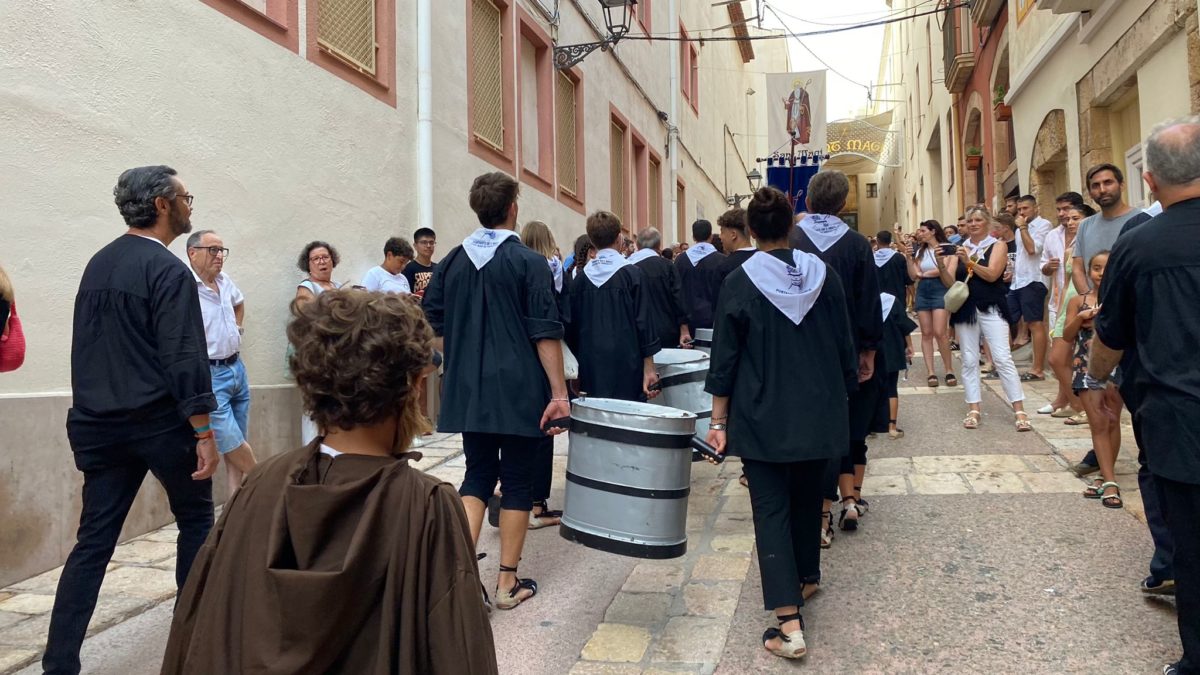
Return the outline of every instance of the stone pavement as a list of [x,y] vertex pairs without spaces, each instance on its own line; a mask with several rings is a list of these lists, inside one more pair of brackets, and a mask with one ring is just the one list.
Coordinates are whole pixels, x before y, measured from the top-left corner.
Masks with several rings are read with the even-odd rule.
[[[1077,672],[1094,669],[1117,673],[1155,672],[1179,650],[1171,601],[1142,598],[1136,586],[1145,573],[1152,546],[1138,509],[1132,437],[1118,469],[1128,508],[1112,511],[1079,496],[1083,483],[1065,470],[1090,447],[1087,430],[1034,414],[1035,434],[1016,434],[997,382],[988,379],[981,430],[963,430],[962,387],[929,390],[919,365],[902,384],[900,419],[906,438],[872,440],[869,473],[864,489],[872,507],[858,533],[840,533],[823,560],[824,588],[804,609],[811,655],[803,664],[781,662],[761,649],[760,636],[771,620],[762,607],[748,492],[737,483],[738,463],[695,464],[688,516],[689,552],[675,561],[642,561],[594,551],[561,539],[553,528],[530,533],[520,574],[539,580],[540,596],[513,612],[494,612],[492,623],[502,673],[541,674],[786,672],[795,667],[818,673],[865,672]],[[171,526],[122,545],[110,571],[84,652],[85,672],[156,673],[169,624],[174,530]],[[0,591],[0,672],[12,672],[35,659],[42,647],[57,570]],[[427,441],[420,467],[454,484],[466,469],[459,438],[442,435]],[[479,548],[491,555],[480,563],[489,586],[496,572],[497,532],[486,527]],[[559,439],[552,502],[561,505],[567,444]],[[1026,386],[1031,412],[1054,395],[1053,381]]]

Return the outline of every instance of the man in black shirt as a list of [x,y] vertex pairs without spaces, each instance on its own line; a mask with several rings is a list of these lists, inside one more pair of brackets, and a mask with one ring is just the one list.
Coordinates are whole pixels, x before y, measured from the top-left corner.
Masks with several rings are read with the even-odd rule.
[[1200,290],[1200,267],[1193,246],[1200,236],[1200,117],[1157,126],[1146,142],[1146,182],[1165,208],[1163,214],[1119,237],[1112,251],[1100,293],[1101,310],[1096,320],[1090,367],[1090,376],[1104,382],[1121,360],[1123,351],[1136,350],[1136,368],[1121,377],[1132,377],[1130,406],[1165,508],[1166,521],[1174,546],[1173,558],[1179,631],[1184,653],[1180,660],[1163,671],[1190,675],[1200,673],[1200,355],[1195,346],[1195,336],[1200,333],[1200,318],[1195,299]]
[[643,290],[650,307],[650,318],[662,349],[673,348],[690,344],[691,336],[688,330],[686,307],[677,270],[669,260],[660,254],[661,234],[656,228],[646,228],[637,234],[639,250],[629,257],[628,261],[640,269],[644,276]]
[[701,219],[693,223],[692,230],[695,243],[683,251],[682,255],[677,256],[674,264],[679,274],[689,315],[689,324],[693,336],[698,328],[712,328],[714,311],[720,286],[724,276],[724,256],[719,253],[711,242],[712,236],[712,226],[709,221]]
[[112,193],[129,230],[95,255],[84,270],[75,303],[71,362],[73,403],[67,417],[67,431],[77,468],[85,475],[77,543],[68,557],[58,585],[43,665],[46,673],[79,673],[79,652],[105,574],[126,517],[148,470],[164,487],[178,525],[176,581],[182,588],[192,563],[214,520],[210,478],[219,462],[208,415],[217,405],[212,391],[203,318],[193,274],[183,262],[166,249],[175,238],[190,231],[191,195],[169,166],[147,166],[124,171]]
[[752,257],[756,251],[754,244],[747,230],[746,210],[739,207],[735,207],[728,210],[719,217],[718,224],[720,232],[719,239],[723,243],[726,254],[722,279]]
[[[415,253],[415,258],[408,263],[402,271],[408,282],[411,293],[419,298],[423,297],[432,277],[436,264],[432,260],[436,246],[436,235],[433,229],[427,228],[419,228],[414,234],[413,241]],[[422,399],[422,407],[424,410],[424,403]]]

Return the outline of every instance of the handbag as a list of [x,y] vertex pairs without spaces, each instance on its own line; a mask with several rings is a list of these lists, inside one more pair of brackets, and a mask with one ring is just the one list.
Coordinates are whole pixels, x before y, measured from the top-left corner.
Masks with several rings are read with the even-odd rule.
[[26,350],[26,342],[21,322],[17,313],[15,302],[11,308],[7,334],[0,335],[0,372],[10,372],[19,368],[24,362]]
[[[965,280],[961,281],[957,281],[944,293],[944,306],[947,311],[954,313],[961,309],[969,297],[969,288],[967,283],[973,276],[974,270],[973,265],[968,272]],[[984,255],[971,256],[971,261],[976,264]],[[990,246],[982,253],[985,254],[992,247]]]

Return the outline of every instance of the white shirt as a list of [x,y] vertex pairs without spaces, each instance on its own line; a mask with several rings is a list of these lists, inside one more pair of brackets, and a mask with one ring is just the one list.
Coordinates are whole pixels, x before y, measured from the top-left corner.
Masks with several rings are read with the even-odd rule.
[[376,266],[368,271],[363,278],[362,284],[366,290],[400,294],[408,294],[412,292],[406,277],[402,273],[392,274],[381,266]]
[[193,270],[203,316],[209,359],[214,360],[229,358],[240,351],[241,336],[236,321],[234,308],[244,303],[244,295],[224,272],[219,273],[215,279],[216,291],[205,284]]
[[1016,255],[1013,278],[1010,288],[1015,291],[1035,282],[1046,284],[1046,279],[1040,272],[1042,254],[1047,236],[1053,228],[1052,224],[1044,218],[1038,217],[1028,224],[1028,233],[1034,244],[1035,253],[1030,253],[1025,249],[1023,234],[1019,230],[1013,243]]

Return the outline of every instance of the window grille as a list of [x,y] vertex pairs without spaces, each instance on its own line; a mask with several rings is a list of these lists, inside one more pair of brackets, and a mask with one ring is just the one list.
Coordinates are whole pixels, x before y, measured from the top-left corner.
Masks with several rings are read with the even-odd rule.
[[627,203],[626,174],[628,163],[625,151],[625,129],[613,122],[610,127],[611,198],[610,211],[618,217],[623,225],[628,225],[627,215]]
[[556,98],[557,172],[559,186],[573,196],[578,196],[578,183],[576,133],[576,83],[564,73],[559,72],[557,77]]
[[317,11],[317,33],[319,46],[359,70],[372,75],[376,74],[376,57],[377,53],[375,0],[318,0]]
[[649,162],[649,183],[648,187],[649,205],[649,225],[657,229],[662,233],[661,218],[662,196],[661,173],[661,167],[659,162],[652,159]]
[[476,138],[500,151],[504,149],[503,91],[501,29],[502,11],[489,0],[474,0],[472,17],[473,63],[473,80],[472,105],[474,133]]

